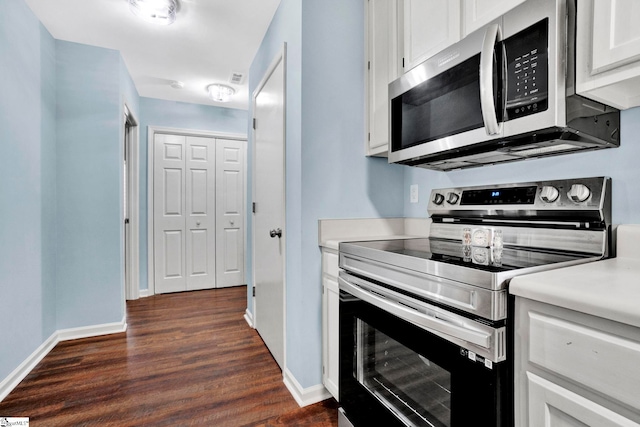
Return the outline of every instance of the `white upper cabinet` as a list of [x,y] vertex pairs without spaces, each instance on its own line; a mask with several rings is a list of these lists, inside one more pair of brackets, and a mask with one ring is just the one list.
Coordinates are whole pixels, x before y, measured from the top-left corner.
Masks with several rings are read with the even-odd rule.
[[595,19],[593,29],[593,57],[592,72],[597,73],[637,61],[640,57],[640,26],[637,25],[640,18],[640,3],[636,0],[618,0],[614,2],[607,0],[596,0],[593,5]]
[[366,82],[367,104],[366,154],[382,156],[386,155],[388,151],[389,133],[389,113],[388,84],[399,76],[398,29],[397,0],[365,0],[366,26]]
[[636,0],[581,0],[578,5],[577,14],[576,84],[577,93],[621,109],[625,109],[640,105],[640,24],[640,3]]
[[403,13],[404,43],[403,49],[404,67],[405,72],[447,47],[459,41],[461,37],[460,24],[460,2],[448,0],[402,0]]
[[469,34],[494,20],[525,1],[526,0],[461,0],[462,4],[463,22],[463,28],[464,36]]

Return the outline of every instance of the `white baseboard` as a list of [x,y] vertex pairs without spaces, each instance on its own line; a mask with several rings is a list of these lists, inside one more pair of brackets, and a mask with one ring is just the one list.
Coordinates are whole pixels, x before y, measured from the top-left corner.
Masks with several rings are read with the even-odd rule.
[[142,298],[150,296],[151,294],[149,289],[141,289],[139,292],[139,297]]
[[57,331],[58,337],[58,342],[83,338],[98,336],[117,333],[126,332],[127,325],[124,316],[121,322],[117,322],[105,324],[59,330]]
[[56,331],[46,340],[13,371],[4,379],[0,383],[0,403],[37,365],[59,342],[69,340],[122,332],[126,331],[127,325],[124,317],[121,322],[77,328],[73,328]]
[[251,328],[255,328],[254,325],[252,313],[247,308],[245,312],[244,317],[246,321]]
[[0,383],[0,403],[35,367],[55,346],[58,342],[57,332],[55,332],[44,342],[26,359]]
[[285,368],[283,372],[283,382],[300,407],[302,407],[317,403],[332,397],[328,390],[321,384],[316,385],[311,387],[303,388],[288,369]]

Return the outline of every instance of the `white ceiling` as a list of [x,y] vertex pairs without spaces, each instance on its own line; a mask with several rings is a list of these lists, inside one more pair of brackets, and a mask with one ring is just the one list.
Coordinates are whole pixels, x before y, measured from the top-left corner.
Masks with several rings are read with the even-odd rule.
[[[54,38],[62,40],[119,50],[131,75],[140,96],[160,99],[241,109],[247,109],[249,100],[248,83],[249,68],[271,20],[281,0],[179,0],[176,22],[168,26],[160,26],[145,22],[133,15],[129,10],[128,0],[25,0],[28,5]],[[206,86],[212,83],[224,83],[236,88],[236,93],[228,103],[217,103],[207,97]],[[239,72],[245,75],[242,85],[229,84],[232,72]],[[175,89],[170,86],[171,81],[180,81],[184,83],[184,89]]]

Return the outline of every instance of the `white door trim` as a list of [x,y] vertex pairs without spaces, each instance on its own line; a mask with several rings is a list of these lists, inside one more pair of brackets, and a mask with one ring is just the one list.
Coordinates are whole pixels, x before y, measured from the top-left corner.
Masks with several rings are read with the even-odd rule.
[[139,136],[140,122],[128,106],[128,104],[125,99],[124,104],[124,108],[134,125],[133,130],[130,135],[129,146],[129,194],[128,198],[129,206],[129,238],[125,245],[128,243],[127,253],[129,260],[129,268],[125,282],[125,300],[129,300],[138,299],[140,294],[139,274],[140,268],[139,250],[140,246],[139,235],[139,226],[140,222],[139,213],[139,194],[140,172]]
[[[281,49],[275,56],[260,82],[254,90],[252,97],[252,111],[255,112],[257,96],[266,84],[273,73],[281,62],[283,65],[283,108],[284,112],[283,123],[283,134],[284,138],[283,157],[283,210],[284,214],[283,223],[283,228],[286,232],[286,144],[287,137],[286,126],[286,117],[287,113],[286,98],[287,66],[286,57],[287,43],[284,42]],[[287,365],[286,304],[286,243],[287,233],[285,232],[282,238],[284,240],[283,249],[283,348],[283,373]],[[255,132],[252,132],[252,172],[252,188],[255,192],[256,184],[256,149]],[[252,291],[255,286],[256,281],[255,274],[255,261],[256,257],[255,248],[255,238],[256,230],[252,225]],[[253,296],[252,301],[253,327],[257,329],[259,321],[256,311],[255,292],[252,292]],[[252,195],[255,199],[253,192]]]
[[[147,255],[148,286],[148,290],[145,295],[150,296],[155,294],[154,255],[154,224],[153,213],[154,199],[153,195],[154,181],[154,139],[156,134],[166,134],[203,137],[218,138],[237,140],[247,140],[247,134],[229,133],[164,127],[148,126],[147,141],[147,149],[148,153],[147,162],[147,223],[148,228]],[[246,196],[245,198],[245,212],[246,210]],[[246,217],[245,219],[245,231],[246,229]]]

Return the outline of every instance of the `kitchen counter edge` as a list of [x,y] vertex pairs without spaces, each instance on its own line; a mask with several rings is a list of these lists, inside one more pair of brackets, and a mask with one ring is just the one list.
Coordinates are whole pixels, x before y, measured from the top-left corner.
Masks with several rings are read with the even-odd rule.
[[640,311],[637,303],[640,299],[640,237],[640,225],[633,225],[620,225],[617,229],[617,257],[595,262],[515,277],[509,285],[509,292],[514,295],[615,321],[640,328]]

